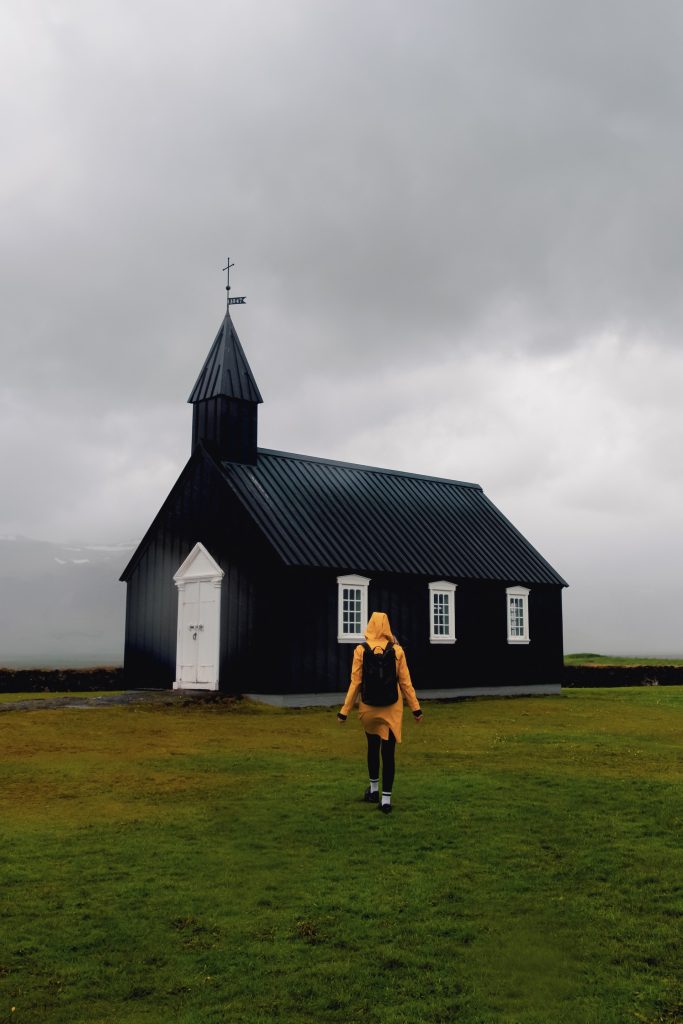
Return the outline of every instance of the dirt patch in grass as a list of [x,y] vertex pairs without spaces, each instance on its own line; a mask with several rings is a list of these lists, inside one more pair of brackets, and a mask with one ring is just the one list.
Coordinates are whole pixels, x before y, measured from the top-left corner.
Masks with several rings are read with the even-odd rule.
[[231,695],[208,693],[191,693],[166,690],[133,690],[131,691],[102,692],[52,693],[32,693],[0,694],[0,711],[22,711],[51,710],[65,708],[91,709],[114,706],[142,705],[152,708],[175,707],[189,707],[195,705],[209,706],[217,710],[231,710],[240,703],[241,698]]

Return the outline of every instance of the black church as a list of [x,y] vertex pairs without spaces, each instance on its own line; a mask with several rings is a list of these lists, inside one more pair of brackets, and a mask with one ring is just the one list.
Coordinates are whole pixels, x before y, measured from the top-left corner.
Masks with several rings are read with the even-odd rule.
[[125,666],[127,685],[269,695],[283,701],[333,703],[348,684],[352,655],[372,611],[385,611],[406,653],[415,687],[422,696],[452,696],[487,692],[534,693],[559,691],[563,665],[562,578],[486,497],[480,485],[258,448],[258,405],[263,402],[228,309],[189,399],[193,406],[192,455],[120,578],[127,583]]

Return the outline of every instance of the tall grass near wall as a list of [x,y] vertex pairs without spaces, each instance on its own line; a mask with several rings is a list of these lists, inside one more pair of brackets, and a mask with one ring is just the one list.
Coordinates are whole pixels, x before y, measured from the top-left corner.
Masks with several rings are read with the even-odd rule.
[[682,953],[683,690],[572,691],[560,697],[426,705],[423,725],[405,721],[404,743],[398,752],[393,814],[385,817],[359,800],[366,784],[363,734],[355,721],[339,726],[330,710],[288,711],[251,706],[10,712],[0,718],[3,915],[0,919],[0,1021],[84,1024],[258,1024],[274,1021],[501,1024],[672,1024],[683,1021]]

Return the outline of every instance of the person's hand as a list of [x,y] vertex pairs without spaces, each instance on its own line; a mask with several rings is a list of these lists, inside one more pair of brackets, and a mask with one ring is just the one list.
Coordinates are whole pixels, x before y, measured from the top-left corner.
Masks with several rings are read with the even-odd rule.
[[413,715],[415,723],[419,725],[423,719],[423,715],[422,711],[418,711],[420,712],[413,712]]
[[347,718],[347,716],[343,715],[339,712],[337,715],[337,720],[338,724],[342,725],[346,722]]

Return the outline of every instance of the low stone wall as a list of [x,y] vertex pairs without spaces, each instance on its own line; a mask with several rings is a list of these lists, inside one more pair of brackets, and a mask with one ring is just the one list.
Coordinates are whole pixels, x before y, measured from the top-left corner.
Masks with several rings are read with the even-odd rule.
[[[131,688],[131,681],[125,681],[123,667],[99,667],[88,669],[0,669],[0,693],[35,692],[77,692],[123,690]],[[671,666],[565,666],[562,684],[563,688],[622,687],[664,685],[683,685],[683,667]]]
[[123,667],[99,667],[90,669],[16,669],[0,668],[0,693],[69,692],[104,691],[125,689]]
[[673,666],[619,666],[600,665],[596,666],[565,666],[562,686],[566,688],[622,687],[669,685],[683,685],[683,667]]

